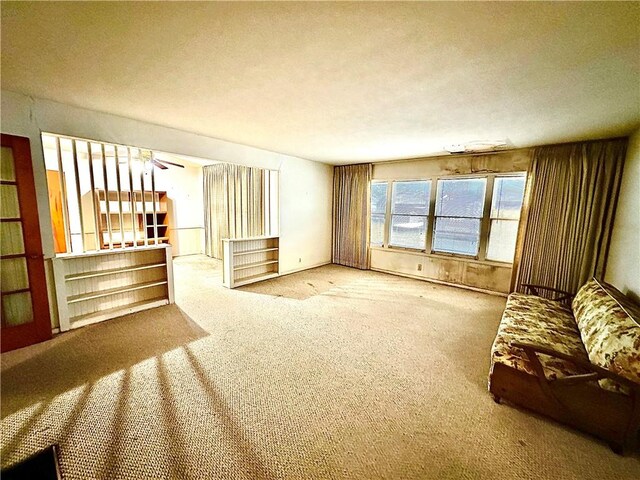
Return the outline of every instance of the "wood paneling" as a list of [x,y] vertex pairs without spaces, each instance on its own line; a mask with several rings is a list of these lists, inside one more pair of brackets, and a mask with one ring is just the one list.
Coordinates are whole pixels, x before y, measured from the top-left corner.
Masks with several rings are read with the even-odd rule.
[[203,235],[204,237],[204,228],[200,227],[193,227],[191,228],[175,228],[169,230],[169,241],[173,248],[173,252],[174,256],[200,254],[204,252]]
[[371,248],[371,269],[390,273],[394,273],[424,279],[471,287],[478,289],[505,294],[509,292],[511,272],[511,264],[505,264],[482,262],[438,255],[394,249]]

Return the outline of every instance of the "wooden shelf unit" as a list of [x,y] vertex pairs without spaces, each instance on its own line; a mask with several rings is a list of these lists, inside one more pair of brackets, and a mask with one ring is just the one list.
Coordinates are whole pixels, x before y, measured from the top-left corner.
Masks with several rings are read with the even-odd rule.
[[279,276],[279,237],[253,237],[244,239],[223,239],[223,285],[229,288],[233,288]]
[[132,249],[99,251],[81,254],[67,254],[54,257],[53,264],[60,329],[64,331],[141,310],[174,303],[171,245],[158,245]]
[[[165,191],[156,191],[154,196],[153,192],[145,190],[143,199],[143,193],[139,190],[120,192],[120,200],[116,190],[107,190],[97,189],[93,203],[91,191],[87,193],[82,197],[85,232],[85,250],[98,249],[107,249],[111,244],[116,248],[121,247],[124,241],[125,246],[137,246],[156,243],[155,234],[155,226],[157,225],[158,244],[168,243],[170,226],[168,210],[168,198]],[[93,217],[94,208],[98,211],[99,247],[95,247],[95,229]],[[122,207],[122,225],[120,225],[120,203]],[[154,202],[156,210],[154,214]],[[108,230],[111,223],[111,231]]]
[[158,232],[157,234],[159,240],[168,240],[168,232],[169,226],[168,217],[168,213],[166,210],[166,205],[164,205],[165,211],[155,213],[155,220],[154,217],[154,212],[146,213],[147,229],[147,238],[152,239],[155,237],[154,233],[154,225],[157,225]]

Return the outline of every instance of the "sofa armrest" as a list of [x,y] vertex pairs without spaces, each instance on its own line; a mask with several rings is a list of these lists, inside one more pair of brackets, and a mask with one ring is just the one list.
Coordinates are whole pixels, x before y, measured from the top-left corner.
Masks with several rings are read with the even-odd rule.
[[536,354],[543,354],[571,362],[589,372],[588,374],[571,376],[551,381],[560,384],[578,383],[575,381],[585,381],[598,380],[603,378],[607,378],[627,387],[640,395],[640,385],[626,378],[583,359],[557,351],[552,348],[527,342],[513,341],[509,345],[523,350],[532,363],[534,369],[538,375],[539,379],[548,382],[544,373],[543,368]]
[[551,299],[555,301],[562,302],[567,300],[571,300],[574,296],[574,294],[562,290],[547,286],[539,285],[525,283],[521,285],[527,291],[536,296],[541,296],[539,290],[544,290],[555,293],[559,295],[558,297]]

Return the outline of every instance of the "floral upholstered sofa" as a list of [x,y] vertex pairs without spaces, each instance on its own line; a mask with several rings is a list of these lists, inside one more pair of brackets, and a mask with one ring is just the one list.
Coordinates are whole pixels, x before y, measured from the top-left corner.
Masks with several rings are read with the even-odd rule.
[[[505,400],[546,415],[604,439],[618,452],[633,450],[637,445],[640,427],[640,308],[611,285],[592,279],[580,288],[572,301],[569,293],[533,285],[524,285],[532,294],[514,293],[510,295],[492,348],[489,390],[496,401]],[[541,289],[548,295],[560,295],[554,299],[538,296]]]

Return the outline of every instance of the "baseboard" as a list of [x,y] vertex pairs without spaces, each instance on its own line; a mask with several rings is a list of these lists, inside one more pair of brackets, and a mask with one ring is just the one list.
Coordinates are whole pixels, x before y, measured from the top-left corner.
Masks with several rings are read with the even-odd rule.
[[283,276],[311,269],[316,268],[327,265],[329,265],[333,262],[329,261],[325,261],[327,262],[323,262],[309,266],[303,267],[298,269],[290,270],[289,271],[280,273],[280,276]]
[[371,268],[370,270],[402,277],[415,279],[446,286],[454,287],[462,289],[467,290],[503,297],[507,297],[508,294],[466,285],[453,283],[419,276],[391,271],[375,268]]

